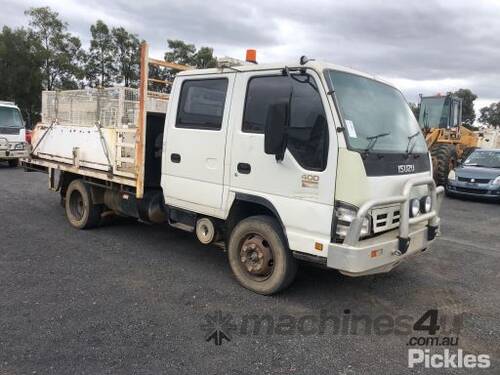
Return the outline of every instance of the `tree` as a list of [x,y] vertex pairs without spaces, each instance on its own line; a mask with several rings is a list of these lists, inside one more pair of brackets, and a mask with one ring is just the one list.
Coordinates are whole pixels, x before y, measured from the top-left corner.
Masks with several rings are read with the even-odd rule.
[[87,58],[85,72],[86,77],[90,85],[94,87],[99,86],[104,87],[108,87],[112,85],[113,79],[116,75],[118,71],[116,65],[115,58],[117,51],[113,41],[112,35],[107,25],[103,21],[99,20],[95,24],[90,27],[91,34],[90,49]]
[[171,50],[166,52],[164,57],[166,61],[172,62],[185,65],[191,65],[193,62],[193,58],[196,52],[196,47],[192,44],[187,44],[183,41],[179,40],[172,40],[168,39],[168,48]]
[[1,76],[0,95],[0,99],[13,100],[18,105],[29,127],[38,121],[40,116],[40,94],[42,90],[42,80],[41,71],[42,61],[36,53],[39,47],[31,32],[22,28],[13,30],[6,26],[4,26],[0,35],[0,78]]
[[115,78],[115,82],[122,83],[127,87],[132,86],[136,86],[139,77],[140,51],[139,53],[140,46],[140,42],[137,36],[126,31],[122,26],[118,28],[113,28],[111,32],[113,45],[116,51],[116,67],[117,73]]
[[217,66],[217,59],[213,55],[213,49],[208,47],[201,47],[194,55],[190,64],[193,65],[200,69],[208,68],[212,68]]
[[496,103],[493,103],[486,107],[481,108],[480,111],[480,116],[479,121],[482,123],[490,125],[496,128],[500,126],[500,102]]
[[468,122],[473,123],[476,117],[474,109],[474,102],[477,97],[470,89],[460,89],[452,93],[456,96],[462,99],[462,122]]
[[32,36],[37,39],[38,52],[36,52],[43,61],[42,68],[43,87],[48,90],[52,90],[58,88],[73,88],[77,86],[77,81],[82,78],[82,64],[83,52],[81,48],[81,43],[78,37],[74,36],[67,32],[67,24],[59,19],[59,14],[53,11],[48,7],[42,7],[38,8],[31,8],[24,13],[30,17],[29,25],[32,27]]

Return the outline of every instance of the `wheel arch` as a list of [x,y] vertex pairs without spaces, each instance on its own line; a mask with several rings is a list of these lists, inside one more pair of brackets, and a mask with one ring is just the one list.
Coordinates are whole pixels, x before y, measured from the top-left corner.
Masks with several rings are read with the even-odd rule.
[[278,223],[281,228],[282,232],[287,248],[289,248],[288,238],[284,224],[275,206],[267,199],[263,197],[255,195],[236,192],[234,201],[231,206],[226,222],[226,233],[229,235],[238,222],[248,217],[259,215],[266,215],[272,217],[277,220]]

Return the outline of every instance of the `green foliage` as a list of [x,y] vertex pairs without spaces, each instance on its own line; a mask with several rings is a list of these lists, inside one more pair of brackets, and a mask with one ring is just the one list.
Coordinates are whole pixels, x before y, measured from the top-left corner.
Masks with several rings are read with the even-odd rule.
[[187,44],[180,40],[172,40],[168,39],[168,48],[171,50],[166,52],[164,57],[166,61],[172,62],[185,65],[191,65],[193,61],[193,58],[195,54],[196,50],[195,46],[192,44]]
[[165,54],[165,60],[171,62],[180,64],[193,66],[200,69],[207,68],[216,67],[217,61],[213,54],[213,49],[208,47],[202,47],[197,51],[194,44],[187,44],[183,41],[179,40],[167,40],[169,50]]
[[471,124],[475,121],[476,115],[474,109],[474,102],[477,97],[470,89],[459,89],[452,94],[462,99],[462,122],[468,122]]
[[74,88],[78,86],[78,80],[83,77],[82,62],[83,53],[79,38],[67,32],[67,24],[61,21],[57,12],[53,12],[49,7],[42,7],[38,8],[31,8],[24,13],[30,18],[29,23],[33,37],[36,41],[36,51],[33,52],[43,61],[42,68],[42,82],[44,89],[50,90],[59,89]]
[[129,33],[122,26],[117,28],[113,28],[111,32],[113,41],[116,51],[116,67],[117,73],[115,76],[115,82],[122,83],[127,87],[136,87],[139,77],[140,51],[140,42],[137,35]]
[[201,47],[195,54],[193,57],[193,65],[200,69],[207,68],[212,68],[217,66],[217,60],[213,55],[213,49],[208,47]]
[[90,49],[86,60],[85,71],[85,75],[91,87],[107,87],[112,86],[113,80],[118,72],[115,61],[115,56],[117,52],[117,49],[114,43],[113,37],[107,25],[103,21],[98,20],[95,25],[91,25],[90,30],[92,38],[90,42]]
[[479,121],[484,124],[490,125],[496,128],[500,126],[500,102],[496,102],[498,103],[493,103],[486,107],[481,108],[480,111],[480,116]]
[[15,101],[23,112],[23,115],[27,122],[28,126],[32,126],[40,118],[40,94],[42,90],[42,76],[41,72],[42,60],[36,52],[39,48],[37,41],[30,32],[22,28],[13,30],[5,26],[0,33],[0,75],[1,79],[0,92],[0,99]]

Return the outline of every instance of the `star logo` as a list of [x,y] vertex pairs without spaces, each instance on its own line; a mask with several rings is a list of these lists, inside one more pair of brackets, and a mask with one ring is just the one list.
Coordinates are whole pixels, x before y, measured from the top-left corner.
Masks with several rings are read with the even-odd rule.
[[233,318],[231,314],[226,314],[221,311],[216,311],[214,314],[205,314],[205,323],[201,325],[202,330],[206,332],[204,339],[208,342],[213,341],[216,346],[221,346],[224,340],[230,342],[232,339],[232,331],[236,331],[236,326],[233,321]]

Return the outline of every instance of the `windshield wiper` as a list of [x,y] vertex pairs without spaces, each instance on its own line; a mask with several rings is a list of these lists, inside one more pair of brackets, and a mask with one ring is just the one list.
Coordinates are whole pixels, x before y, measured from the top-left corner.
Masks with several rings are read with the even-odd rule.
[[369,142],[367,147],[364,151],[365,154],[369,153],[372,150],[379,138],[390,135],[390,132],[386,132],[388,133],[381,133],[377,135],[366,137],[366,138]]
[[406,150],[406,156],[408,157],[412,152],[416,144],[416,142],[411,143],[411,142],[414,138],[420,134],[420,131],[417,131],[417,132],[409,136],[408,137],[408,142]]

